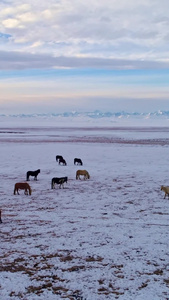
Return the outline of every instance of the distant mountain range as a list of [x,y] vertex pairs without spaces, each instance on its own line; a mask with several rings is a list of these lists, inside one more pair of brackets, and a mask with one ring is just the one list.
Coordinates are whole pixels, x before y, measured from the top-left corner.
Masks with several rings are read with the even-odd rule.
[[48,113],[20,114],[0,114],[0,117],[4,117],[21,118],[36,118],[40,117],[45,118],[43,117],[49,118],[60,117],[67,118],[65,117],[77,118],[81,117],[83,118],[87,117],[92,119],[111,118],[131,118],[133,117],[146,119],[149,118],[158,118],[160,117],[168,119],[169,117],[169,111],[161,111],[161,110],[153,112],[146,113],[134,112],[127,112],[123,111],[117,112],[103,112],[96,110],[97,111],[89,112],[80,112],[74,111],[70,112],[58,113]]

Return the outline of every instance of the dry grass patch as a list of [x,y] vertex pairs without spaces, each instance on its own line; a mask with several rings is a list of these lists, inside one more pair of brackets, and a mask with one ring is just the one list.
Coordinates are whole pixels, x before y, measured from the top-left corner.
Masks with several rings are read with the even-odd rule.
[[71,255],[66,255],[68,256],[64,256],[60,257],[60,261],[63,262],[71,261],[75,258]]
[[103,260],[103,258],[99,256],[96,257],[90,256],[86,258],[86,262],[102,262]]
[[146,281],[145,283],[141,283],[143,284],[139,287],[137,288],[140,290],[147,287],[148,286],[148,282],[150,281]]
[[77,272],[77,271],[86,269],[86,266],[84,265],[79,265],[81,266],[75,265],[77,266],[73,266],[67,269],[62,269],[62,272]]

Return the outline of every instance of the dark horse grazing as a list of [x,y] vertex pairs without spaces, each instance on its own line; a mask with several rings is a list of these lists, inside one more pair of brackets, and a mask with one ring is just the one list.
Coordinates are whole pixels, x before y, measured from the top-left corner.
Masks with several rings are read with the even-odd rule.
[[59,159],[59,165],[62,164],[63,165],[67,165],[66,161],[64,160],[66,159],[61,158],[63,159]]
[[37,180],[37,177],[40,172],[40,169],[39,169],[35,171],[28,171],[26,176],[26,180],[29,181],[29,176],[34,176],[34,180]]
[[61,185],[59,187],[60,189],[62,185],[64,189],[64,182],[66,182],[67,184],[68,178],[69,177],[63,177],[59,178],[55,177],[53,179],[52,177],[51,184],[51,189],[54,189],[55,188],[55,184]]
[[61,155],[57,155],[56,157],[56,161],[59,162],[60,159],[64,159],[63,158]]
[[75,164],[79,165],[83,165],[82,160],[78,158],[74,158],[74,166]]

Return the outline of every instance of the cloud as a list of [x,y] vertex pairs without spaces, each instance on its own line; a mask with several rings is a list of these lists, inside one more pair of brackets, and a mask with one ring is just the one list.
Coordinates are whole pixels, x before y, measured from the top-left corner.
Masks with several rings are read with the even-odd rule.
[[23,25],[20,25],[20,22],[17,20],[13,18],[10,18],[5,20],[1,23],[6,27],[4,28],[10,28],[8,29],[13,28],[23,28]]
[[[151,69],[169,69],[169,61],[167,62],[159,61],[139,60],[123,59],[119,59],[86,57],[63,57],[65,56],[55,57],[48,54],[35,54],[19,52],[9,51],[8,52],[4,51],[0,51],[0,70],[15,70],[34,69],[67,68],[85,69],[86,68],[102,69],[117,70],[127,70],[142,69],[146,70]],[[38,42],[37,45],[35,43],[34,47],[38,46]]]
[[123,99],[121,106],[128,99],[132,99],[132,105],[136,99],[138,100],[147,99],[159,100],[168,98],[168,71],[169,67],[168,50],[169,27],[168,0],[95,0],[91,1],[67,0],[50,0],[46,1],[38,0],[2,0],[0,14],[0,70],[1,82],[0,87],[1,95],[0,100],[23,101],[24,110],[24,100],[28,103],[32,101],[32,106],[37,102],[37,108],[45,103],[45,99],[53,106],[62,105],[64,96],[65,103],[79,104],[75,100],[80,99],[82,105],[90,107],[92,98],[93,108],[97,106],[99,96],[100,107],[104,107],[105,96],[111,100],[106,103],[113,107],[114,99]]
[[0,13],[0,32],[11,35],[7,45],[3,45],[3,49],[7,51],[12,48],[14,51],[27,52],[32,53],[34,47],[34,53],[40,54],[44,53],[55,56],[72,56],[77,57],[81,56],[102,58],[109,59],[134,59],[155,60],[157,61],[161,59],[165,60],[169,57],[166,50],[168,45],[168,25],[169,21],[168,12],[168,0],[136,0],[121,0],[117,1],[113,0],[104,0],[83,1],[74,0],[70,1],[66,0],[48,0],[47,3],[40,0],[28,0],[26,5],[23,0],[16,0],[14,1],[3,1]]

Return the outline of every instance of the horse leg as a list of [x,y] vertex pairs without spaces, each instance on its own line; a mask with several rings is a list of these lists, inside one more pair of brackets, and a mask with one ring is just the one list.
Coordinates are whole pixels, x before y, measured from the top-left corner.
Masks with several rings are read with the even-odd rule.
[[25,192],[25,195],[28,195],[28,191],[26,187],[24,194]]
[[1,209],[0,212],[0,223],[2,223],[1,214]]
[[19,190],[17,188],[17,193],[19,196]]

